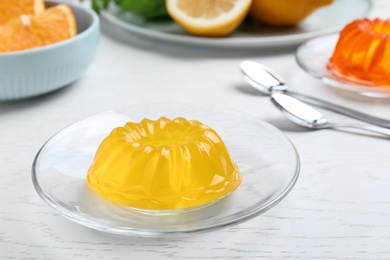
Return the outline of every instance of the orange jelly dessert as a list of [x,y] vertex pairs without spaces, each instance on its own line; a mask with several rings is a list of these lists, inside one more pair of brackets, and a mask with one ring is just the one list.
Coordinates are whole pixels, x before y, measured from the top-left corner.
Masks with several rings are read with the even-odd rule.
[[211,128],[195,120],[187,120],[181,117],[172,120],[162,117],[157,120],[144,119],[138,123],[128,122],[125,126],[116,128],[101,142],[87,176],[87,185],[94,191],[109,201],[125,206],[133,208],[151,210],[165,210],[180,209],[199,206],[216,200],[228,194],[237,188],[241,182],[241,178],[238,167],[232,160],[224,143],[218,134]]
[[379,86],[386,88],[390,88],[390,20],[385,20],[377,19],[371,20],[367,18],[353,21],[342,30],[334,52],[328,64],[328,68],[336,77],[364,85]]

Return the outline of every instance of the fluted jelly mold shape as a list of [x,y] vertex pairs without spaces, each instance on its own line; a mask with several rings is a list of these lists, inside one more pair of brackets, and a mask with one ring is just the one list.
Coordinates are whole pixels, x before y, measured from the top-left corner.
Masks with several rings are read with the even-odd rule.
[[386,88],[390,88],[390,25],[390,20],[370,19],[364,18],[352,22],[346,26],[341,32],[334,52],[328,64],[328,68],[331,70],[335,77],[365,85],[380,86]]
[[226,146],[221,138],[211,127],[207,126],[196,120],[190,120],[180,117],[170,120],[164,116],[156,120],[144,119],[138,123],[128,122],[125,126],[116,128],[103,140],[98,148],[93,162],[87,174],[87,185],[94,191],[109,201],[132,208],[150,210],[168,210],[189,208],[203,205],[214,201],[225,196],[237,188],[241,182],[241,178],[238,167],[231,158]]

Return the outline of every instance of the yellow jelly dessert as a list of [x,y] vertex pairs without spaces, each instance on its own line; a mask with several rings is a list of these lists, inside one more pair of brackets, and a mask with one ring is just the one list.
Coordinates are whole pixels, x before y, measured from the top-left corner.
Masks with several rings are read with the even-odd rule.
[[88,172],[87,183],[91,189],[109,201],[133,208],[152,210],[180,209],[198,206],[214,201],[228,194],[237,188],[241,182],[241,178],[238,167],[232,160],[224,143],[218,134],[211,128],[195,120],[189,120],[179,117],[172,120],[162,117],[157,120],[144,119],[138,123],[129,122],[125,126],[116,128],[104,139],[98,148],[93,162]]

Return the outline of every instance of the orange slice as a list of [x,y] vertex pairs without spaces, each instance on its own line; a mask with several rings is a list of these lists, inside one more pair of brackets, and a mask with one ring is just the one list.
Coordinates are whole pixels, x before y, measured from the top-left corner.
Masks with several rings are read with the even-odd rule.
[[4,24],[8,21],[13,18],[19,17],[21,15],[32,15],[37,14],[41,12],[45,9],[44,1],[42,0],[0,0],[0,26]]
[[43,46],[62,41],[73,37],[77,32],[77,28],[75,18],[73,13],[69,6],[65,4],[61,4],[50,8],[34,16],[30,15],[23,15],[10,21],[0,28],[0,52],[8,52],[29,49]]
[[173,19],[188,32],[194,35],[203,36],[225,36],[230,34],[239,26],[246,16],[250,8],[252,0],[172,0],[166,0],[166,4],[167,10],[172,19]]

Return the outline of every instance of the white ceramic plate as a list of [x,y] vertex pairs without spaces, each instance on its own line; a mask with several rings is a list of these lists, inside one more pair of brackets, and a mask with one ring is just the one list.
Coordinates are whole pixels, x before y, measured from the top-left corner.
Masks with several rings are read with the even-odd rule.
[[[34,160],[32,177],[35,188],[43,200],[60,214],[75,222],[88,227],[107,232],[126,235],[149,236],[175,236],[210,231],[240,223],[256,216],[270,209],[283,199],[293,187],[298,178],[300,166],[299,157],[293,145],[279,130],[267,123],[248,116],[239,112],[209,107],[172,104],[157,104],[132,107],[119,111],[111,111],[91,117],[76,123],[61,131],[45,143]],[[173,214],[150,214],[118,206],[101,198],[89,189],[85,183],[87,171],[92,162],[96,150],[101,141],[112,129],[129,121],[137,122],[145,118],[156,119],[161,116],[171,118],[182,116],[188,119],[195,119],[215,129],[224,141],[233,159],[239,167],[243,181],[237,189],[226,197],[205,207]]]
[[145,21],[139,16],[121,11],[112,4],[108,10],[103,10],[101,14],[103,19],[123,29],[128,32],[149,38],[151,40],[158,40],[173,43],[177,43],[194,46],[234,48],[242,49],[251,48],[258,48],[284,46],[298,44],[310,38],[324,34],[338,31],[346,24],[355,19],[367,15],[373,6],[371,0],[336,0],[333,4],[318,10],[297,26],[289,28],[280,28],[260,26],[254,27],[253,25],[243,24],[234,34],[229,37],[221,38],[211,38],[191,36],[187,33],[178,25],[171,21],[155,22]]
[[374,86],[364,85],[348,81],[348,80],[335,77],[327,68],[328,61],[333,53],[338,40],[339,34],[331,34],[318,37],[307,41],[298,47],[296,54],[296,58],[297,62],[301,68],[311,75],[322,80],[327,85],[336,88],[355,93],[364,96],[378,98],[390,98],[390,89],[382,88],[379,86]]

